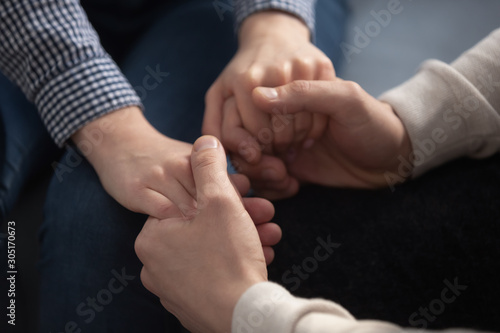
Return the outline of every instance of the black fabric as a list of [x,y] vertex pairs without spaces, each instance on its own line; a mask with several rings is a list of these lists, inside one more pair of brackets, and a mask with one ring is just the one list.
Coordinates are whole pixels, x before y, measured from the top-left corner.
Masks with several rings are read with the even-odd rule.
[[[312,186],[304,187],[296,197],[276,202],[276,220],[283,228],[283,240],[276,248],[276,261],[269,267],[271,280],[281,283],[296,295],[306,297],[321,297],[337,301],[359,318],[388,320],[403,326],[441,328],[457,326],[500,331],[500,288],[499,284],[500,255],[500,154],[485,160],[461,159],[430,172],[418,179],[397,187],[393,193],[388,189],[372,191],[367,190],[335,189]],[[320,243],[317,238],[327,241],[328,234],[332,242],[340,244],[325,261],[313,261],[315,249]],[[466,285],[467,289],[458,292],[459,296],[447,304],[441,300],[443,292],[448,301],[451,297],[445,280],[452,284]],[[301,267],[301,273],[293,273],[293,265],[304,266],[312,273],[308,273]],[[430,306],[437,315],[428,310],[428,319],[419,312]],[[326,252],[317,252],[323,257]]]

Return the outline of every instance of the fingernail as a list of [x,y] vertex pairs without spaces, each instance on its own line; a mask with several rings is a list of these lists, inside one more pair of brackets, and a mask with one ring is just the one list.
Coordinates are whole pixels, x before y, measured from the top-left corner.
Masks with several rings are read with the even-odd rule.
[[278,180],[278,174],[276,170],[271,168],[270,168],[262,171],[262,176],[264,180]]
[[203,136],[196,141],[194,145],[194,152],[198,152],[202,151],[206,149],[213,149],[218,147],[218,141],[215,137],[211,136]]
[[278,94],[276,89],[274,88],[267,88],[262,87],[258,88],[261,94],[270,100],[274,100],[278,98]]
[[312,147],[315,141],[313,140],[315,139],[308,139],[304,142],[303,147],[305,149],[307,149]]

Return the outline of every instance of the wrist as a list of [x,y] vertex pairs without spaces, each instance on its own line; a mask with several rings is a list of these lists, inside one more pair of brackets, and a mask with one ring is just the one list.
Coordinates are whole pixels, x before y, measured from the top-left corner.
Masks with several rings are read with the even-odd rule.
[[120,109],[107,114],[87,124],[74,133],[71,139],[78,148],[94,167],[109,154],[111,150],[115,150],[121,145],[134,140],[135,137],[141,133],[153,133],[157,130],[147,121],[142,112],[138,107],[133,106]]
[[311,35],[309,29],[301,19],[294,15],[285,12],[274,10],[268,10],[255,13],[245,19],[241,25],[238,35],[239,44],[242,46],[256,40],[279,37],[277,38],[292,38],[295,40],[299,40],[310,41]]

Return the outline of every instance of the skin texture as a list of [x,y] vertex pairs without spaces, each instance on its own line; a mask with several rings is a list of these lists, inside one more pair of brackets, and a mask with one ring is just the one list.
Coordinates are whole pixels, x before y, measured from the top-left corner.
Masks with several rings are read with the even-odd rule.
[[[192,145],[166,137],[155,129],[145,118],[138,107],[131,107],[118,110],[102,117],[88,124],[73,135],[72,140],[82,151],[97,173],[106,191],[123,206],[130,210],[161,218],[180,215],[189,215],[195,208],[196,191],[190,165],[190,158]],[[249,186],[248,181],[243,175],[232,175],[232,179],[241,193],[247,193]]]
[[[194,332],[230,332],[233,310],[239,298],[252,285],[266,280],[265,255],[258,237],[266,227],[268,236],[259,238],[271,246],[280,239],[270,231],[278,226],[265,222],[272,218],[264,213],[261,217],[252,216],[257,212],[242,200],[227,177],[225,156],[222,146],[212,137],[202,137],[195,143],[191,158],[197,196],[197,212],[189,218],[149,219],[137,239],[135,249],[144,266],[140,276],[145,286],[159,297],[164,307],[178,317],[185,327]],[[337,79],[333,81],[297,81],[275,88],[256,88],[253,92],[254,103],[271,113],[274,108],[286,108],[288,113],[315,112],[325,115],[328,119],[326,128],[315,144],[288,158],[287,165],[292,175],[304,182],[311,182],[331,186],[344,186],[369,188],[386,186],[383,171],[394,171],[397,167],[397,155],[408,156],[411,150],[410,141],[403,125],[390,106],[373,98],[355,83]],[[228,101],[225,112],[237,112],[235,101]],[[260,205],[265,208],[267,201],[261,201]]]
[[271,203],[263,199],[253,198],[254,202],[250,204],[240,197],[227,175],[224,149],[215,137],[205,135],[194,144],[191,160],[196,190],[196,213],[187,218],[177,217],[166,219],[149,218],[138,237],[135,244],[136,253],[144,265],[141,274],[141,279],[145,287],[158,296],[165,308],[176,316],[186,328],[193,332],[230,332],[233,309],[243,292],[255,283],[267,280],[266,259],[258,234],[266,229],[268,244],[276,244],[281,236],[278,226],[268,222],[274,212]]
[[283,109],[292,114],[299,112],[320,113],[328,116],[327,126],[322,135],[311,148],[299,150],[294,156],[288,156],[287,165],[289,173],[299,181],[329,186],[369,188],[386,187],[388,184],[384,175],[387,171],[396,173],[399,165],[399,155],[407,159],[411,151],[411,143],[404,126],[389,104],[379,101],[368,94],[357,83],[337,79],[333,81],[296,81],[275,89],[257,88],[253,91],[254,102],[269,113],[275,108]]
[[[285,157],[291,148],[298,148],[310,139],[314,139],[320,136],[324,129],[326,117],[322,114],[298,113],[284,126],[277,124],[274,114],[265,112],[252,100],[252,90],[259,86],[275,87],[296,80],[331,80],[335,78],[334,68],[328,57],[311,43],[309,30],[299,18],[279,11],[264,11],[252,15],[244,21],[239,31],[239,49],[231,61],[206,93],[206,107],[202,132],[218,137],[231,155],[237,165],[261,180],[273,181],[286,196],[294,195],[298,189],[297,183],[290,178],[279,159],[272,156]],[[226,118],[226,103],[233,97],[237,112]]]

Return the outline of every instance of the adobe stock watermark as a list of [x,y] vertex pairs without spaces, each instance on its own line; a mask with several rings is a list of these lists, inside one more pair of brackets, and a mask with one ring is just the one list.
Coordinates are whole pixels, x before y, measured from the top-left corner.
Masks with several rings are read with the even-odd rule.
[[[96,293],[94,297],[89,296],[76,307],[75,311],[77,316],[86,324],[90,324],[100,312],[104,311],[106,307],[113,301],[114,296],[121,293],[129,285],[129,281],[135,280],[136,276],[127,274],[124,266],[119,273],[114,269],[111,270],[112,278],[108,281],[107,285]],[[82,329],[76,321],[71,320],[71,321],[66,322],[62,331],[57,331],[57,333],[81,333]]]
[[148,74],[145,75],[142,80],[142,85],[133,87],[136,92],[143,102],[147,97],[148,93],[154,90],[163,82],[165,78],[171,74],[168,72],[162,72],[160,68],[160,64],[157,64],[154,70],[149,66],[145,66],[145,70]]
[[318,236],[316,239],[318,245],[313,249],[313,255],[305,258],[302,261],[299,265],[294,264],[291,268],[284,272],[282,276],[282,283],[292,291],[294,291],[298,289],[303,281],[307,280],[318,268],[320,263],[325,261],[330,258],[334,251],[341,246],[341,244],[332,242],[330,234],[324,239]]
[[221,22],[224,21],[225,17],[224,16],[226,12],[232,13],[233,12],[235,7],[234,2],[234,0],[215,0],[211,2]]
[[445,286],[438,297],[430,301],[427,306],[418,308],[418,311],[412,313],[409,317],[408,321],[411,326],[424,329],[428,327],[429,322],[434,322],[440,314],[441,315],[445,311],[446,307],[455,302],[460,295],[468,288],[468,286],[459,284],[458,277],[455,277],[452,284],[447,278],[443,282]]
[[[438,126],[427,132],[429,136],[423,139],[415,139],[412,143],[413,150],[407,158],[401,155],[397,158],[399,162],[397,174],[388,171],[384,172],[384,177],[392,192],[395,192],[395,185],[402,183],[412,175],[413,167],[418,167],[434,158],[436,151],[449,140],[449,135],[459,130],[465,126],[470,117],[474,116],[481,108],[483,98],[487,98],[493,94],[500,92],[500,81],[495,81],[492,74],[477,76],[477,84],[476,88],[480,91],[481,95],[468,95],[450,108],[443,111],[441,123],[443,127]],[[478,150],[482,144],[482,140],[476,137],[477,146]]]
[[389,0],[385,9],[377,11],[373,10],[370,11],[370,15],[373,19],[366,23],[363,29],[358,26],[354,27],[354,35],[352,43],[341,42],[340,47],[347,62],[350,63],[354,54],[360,54],[362,50],[369,46],[372,40],[380,35],[383,29],[387,27],[391,22],[394,16],[400,14],[404,8],[400,1],[401,0]]
[[[262,330],[258,329],[264,324],[265,320],[271,317],[275,312],[280,303],[286,302],[287,298],[291,297],[287,291],[282,289],[273,289],[270,294],[265,297],[252,301],[254,310],[250,312],[245,316],[236,317],[234,321],[235,325],[233,330],[238,333],[251,333]],[[300,285],[301,281],[308,279],[310,275],[318,269],[319,262],[326,261],[341,244],[331,242],[331,235],[327,235],[326,240],[320,237],[316,237],[317,245],[313,251],[313,255],[304,259],[300,265],[293,265],[291,269],[286,271],[283,275],[282,280],[283,284],[294,283],[290,290],[295,291]]]
[[237,333],[252,333],[256,331],[262,331],[258,329],[263,325],[265,320],[273,315],[279,303],[284,302],[288,295],[287,291],[280,289],[275,289],[268,297],[255,300],[252,303],[254,310],[249,313],[246,317],[240,316],[236,317],[234,321],[235,326],[233,330]]
[[[94,150],[98,146],[102,143],[105,134],[110,134],[116,129],[115,125],[106,119],[101,119],[98,128],[90,129],[83,128],[82,133],[85,139],[78,142],[77,147],[79,152],[73,147],[69,145],[66,146],[67,153],[64,156],[64,160],[57,161],[53,161],[51,165],[55,175],[59,182],[63,182],[65,173],[70,173],[83,162],[83,157],[89,156]],[[154,69],[149,66],[144,67],[147,73],[142,80],[142,85],[138,86],[133,87],[143,102],[150,92],[157,88],[170,74],[167,72],[162,72],[158,63]],[[119,120],[127,119],[130,110],[121,110]]]

